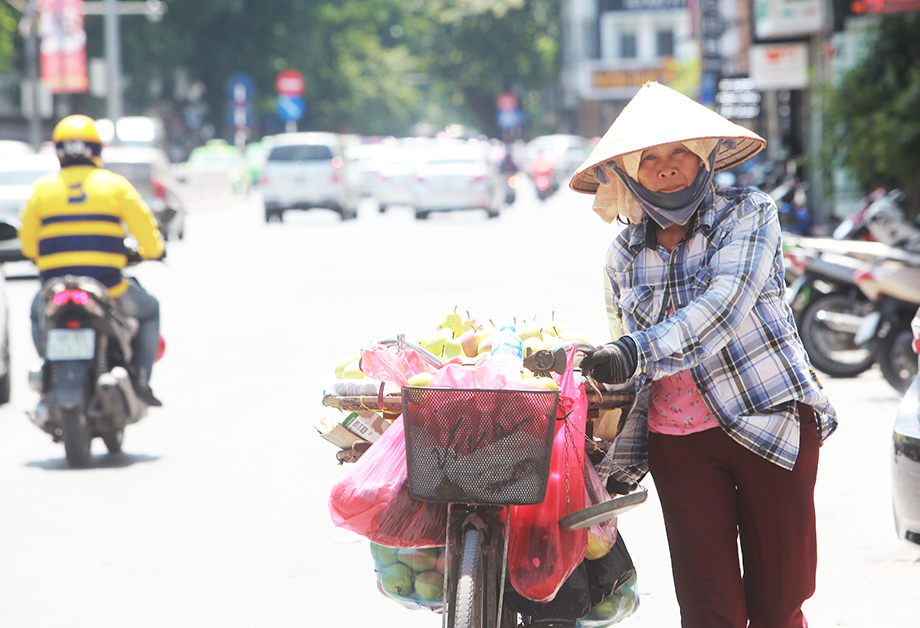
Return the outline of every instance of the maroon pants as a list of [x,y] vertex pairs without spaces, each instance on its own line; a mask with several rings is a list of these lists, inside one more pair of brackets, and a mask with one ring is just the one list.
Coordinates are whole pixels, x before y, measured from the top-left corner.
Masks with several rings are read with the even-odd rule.
[[[807,625],[800,606],[814,593],[817,554],[814,497],[819,445],[812,407],[800,404],[800,451],[792,472],[765,460],[731,439],[718,427],[682,437],[649,433],[649,465],[661,503],[670,549],[673,575],[683,628],[801,628]],[[742,556],[739,564],[738,537]]]

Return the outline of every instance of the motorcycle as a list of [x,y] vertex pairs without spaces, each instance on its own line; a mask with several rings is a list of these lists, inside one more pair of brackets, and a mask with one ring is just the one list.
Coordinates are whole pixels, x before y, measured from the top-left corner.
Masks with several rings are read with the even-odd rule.
[[[132,340],[138,323],[122,313],[104,285],[89,277],[67,276],[48,280],[39,291],[42,304],[40,332],[44,358],[41,366],[29,373],[29,385],[41,395],[35,411],[28,413],[31,421],[58,442],[63,442],[67,461],[73,467],[87,466],[91,461],[91,443],[93,438],[100,437],[110,453],[119,453],[122,448],[125,427],[139,421],[146,415],[148,407],[136,394],[136,375],[130,365],[132,354]],[[165,344],[161,335],[157,359],[161,359]],[[129,263],[137,263],[140,257],[129,255]]]
[[804,346],[814,367],[830,376],[837,377],[854,377],[870,369],[876,361],[877,346],[873,342],[858,344],[855,339],[866,316],[874,312],[875,304],[858,288],[854,274],[866,268],[866,262],[849,255],[839,242],[822,238],[800,238],[787,234],[784,238],[787,275],[791,280],[787,286],[786,299],[792,310]]
[[840,240],[858,240],[881,243],[915,252],[920,253],[920,224],[907,219],[901,207],[904,197],[900,190],[893,190],[887,193],[880,187],[865,197],[857,211],[843,220],[833,232],[833,238]]
[[535,186],[537,197],[543,202],[558,190],[559,185],[556,179],[555,168],[551,161],[544,155],[540,154],[531,162],[529,175]]
[[902,395],[919,372],[917,361],[913,348],[911,321],[920,306],[920,255],[892,248],[891,258],[882,260],[855,274],[854,279],[864,294],[876,304],[875,311],[865,318],[854,340],[859,345],[877,345],[877,361],[882,374],[886,381]]

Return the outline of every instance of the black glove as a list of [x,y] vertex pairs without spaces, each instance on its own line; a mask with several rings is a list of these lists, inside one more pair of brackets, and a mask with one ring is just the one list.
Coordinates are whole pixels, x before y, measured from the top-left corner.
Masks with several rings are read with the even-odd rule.
[[583,373],[590,374],[592,378],[598,382],[614,384],[622,384],[629,380],[633,375],[637,367],[638,357],[637,344],[628,336],[623,336],[614,342],[606,344],[594,351],[585,355],[581,362],[580,367]]

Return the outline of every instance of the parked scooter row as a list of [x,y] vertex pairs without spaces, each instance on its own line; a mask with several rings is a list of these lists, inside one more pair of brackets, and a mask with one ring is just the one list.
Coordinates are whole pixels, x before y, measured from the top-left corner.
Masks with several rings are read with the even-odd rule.
[[802,238],[786,235],[787,274],[793,278],[787,290],[787,301],[792,307],[803,343],[813,364],[819,370],[833,377],[855,377],[877,363],[885,379],[900,392],[904,391],[917,371],[917,363],[910,346],[910,321],[920,305],[920,254],[880,242],[844,241],[827,238]]

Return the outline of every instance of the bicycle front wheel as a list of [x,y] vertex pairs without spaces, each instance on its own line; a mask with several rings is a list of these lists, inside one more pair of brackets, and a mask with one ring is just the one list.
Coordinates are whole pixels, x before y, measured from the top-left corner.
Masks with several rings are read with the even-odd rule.
[[454,628],[477,628],[476,618],[481,617],[481,613],[477,613],[477,592],[482,590],[480,566],[482,535],[479,529],[471,528],[464,535],[456,593],[456,600],[453,606],[454,620],[453,624]]

